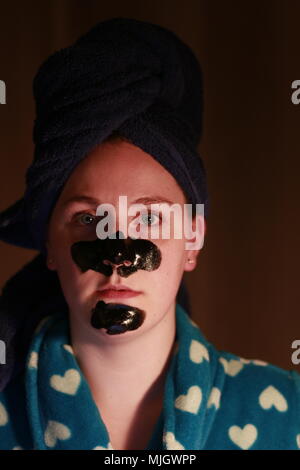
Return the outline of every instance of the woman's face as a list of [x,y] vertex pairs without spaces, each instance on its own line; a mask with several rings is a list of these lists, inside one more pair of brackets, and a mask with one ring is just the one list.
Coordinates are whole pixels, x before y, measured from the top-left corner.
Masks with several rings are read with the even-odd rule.
[[[195,269],[197,250],[186,251],[184,234],[180,240],[171,235],[170,239],[151,239],[146,231],[147,238],[159,248],[162,258],[158,268],[151,271],[139,270],[125,278],[118,275],[115,269],[110,277],[90,269],[83,273],[72,258],[70,248],[77,241],[97,240],[96,226],[100,219],[96,215],[97,206],[107,202],[116,208],[116,229],[119,230],[119,195],[126,195],[128,208],[132,203],[143,203],[150,209],[150,204],[167,201],[182,205],[187,202],[183,192],[173,176],[151,156],[127,141],[118,140],[103,143],[97,147],[79,163],[69,178],[57,202],[49,222],[47,247],[48,251],[47,264],[49,268],[57,271],[65,298],[69,306],[71,316],[81,323],[90,324],[91,311],[99,301],[123,303],[144,310],[146,316],[143,324],[136,330],[128,332],[137,335],[141,330],[149,329],[160,321],[174,308],[176,296],[184,271]],[[136,296],[120,300],[104,297],[100,290],[108,283],[121,284],[141,293]],[[151,223],[159,223],[159,214],[149,218],[146,213],[128,217],[128,223],[133,224],[139,221],[141,230]],[[193,264],[187,261],[192,258]],[[99,334],[105,334],[102,329]],[[141,231],[141,238],[145,238]]]

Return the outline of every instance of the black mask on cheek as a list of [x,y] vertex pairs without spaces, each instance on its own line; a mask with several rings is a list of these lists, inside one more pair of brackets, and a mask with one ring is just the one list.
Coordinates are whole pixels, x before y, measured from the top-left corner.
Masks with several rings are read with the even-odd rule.
[[[113,266],[117,264],[117,273],[123,277],[127,277],[140,269],[150,271],[157,269],[161,262],[161,253],[157,246],[150,241],[143,239],[133,239],[129,238],[123,239],[116,238],[116,239],[107,238],[103,239],[98,239],[91,241],[81,241],[74,243],[71,247],[71,254],[74,261],[83,273],[90,269],[103,274],[106,276],[111,276],[113,272]],[[117,237],[121,232],[116,233]]]
[[[71,254],[74,261],[83,273],[90,269],[108,276],[112,275],[114,266],[117,266],[117,273],[123,277],[127,277],[139,270],[153,271],[159,267],[161,262],[161,253],[157,246],[150,241],[144,239],[118,238],[122,232],[116,232],[116,238],[97,239],[92,241],[81,241],[74,243],[71,247]],[[98,301],[94,309],[92,309],[91,324],[95,329],[105,328],[110,335],[125,333],[127,331],[136,329],[144,322],[145,312],[139,308],[124,304],[114,303],[106,303],[103,301]]]
[[145,312],[135,307],[123,304],[113,303],[106,303],[103,301],[98,301],[94,309],[92,309],[91,325],[96,329],[105,328],[108,334],[112,335],[124,333],[127,331],[137,329],[144,322]]

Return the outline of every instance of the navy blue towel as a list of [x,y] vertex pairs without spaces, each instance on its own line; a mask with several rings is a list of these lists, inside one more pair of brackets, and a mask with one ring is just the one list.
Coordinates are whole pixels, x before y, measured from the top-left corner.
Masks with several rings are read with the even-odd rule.
[[36,105],[36,117],[33,134],[35,145],[34,161],[27,171],[25,196],[0,214],[0,240],[20,246],[45,251],[46,223],[64,185],[76,165],[95,147],[116,131],[151,155],[173,175],[185,192],[190,202],[204,204],[206,217],[208,212],[208,199],[205,170],[197,149],[202,131],[203,99],[202,76],[200,66],[193,52],[173,33],[157,25],[126,18],[115,18],[98,24],[71,46],[56,52],[42,64],[34,79],[33,88]]

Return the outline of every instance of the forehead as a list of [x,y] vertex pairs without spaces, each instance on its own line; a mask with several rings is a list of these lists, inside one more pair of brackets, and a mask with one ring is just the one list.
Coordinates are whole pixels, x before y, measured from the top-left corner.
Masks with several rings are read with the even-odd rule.
[[75,196],[86,196],[93,197],[103,202],[107,202],[114,203],[120,195],[126,195],[129,200],[150,196],[159,193],[161,196],[174,202],[185,203],[185,198],[184,193],[173,176],[158,162],[150,155],[138,147],[126,141],[114,141],[103,143],[97,147],[78,164],[69,178],[60,197],[62,203]]

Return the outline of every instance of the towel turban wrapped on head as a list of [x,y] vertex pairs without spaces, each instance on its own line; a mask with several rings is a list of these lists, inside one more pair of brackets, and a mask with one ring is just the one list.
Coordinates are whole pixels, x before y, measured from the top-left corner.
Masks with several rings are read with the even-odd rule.
[[[35,148],[33,161],[26,174],[26,189],[23,197],[0,214],[0,240],[22,247],[41,251],[39,255],[8,281],[4,288],[0,302],[0,339],[7,338],[7,366],[1,366],[0,386],[8,381],[11,374],[11,364],[24,355],[32,329],[40,318],[51,312],[56,301],[60,306],[64,302],[56,273],[48,270],[45,263],[47,223],[57,200],[67,180],[78,163],[98,145],[116,132],[151,155],[173,175],[183,190],[189,202],[204,204],[206,218],[208,211],[208,199],[205,169],[197,150],[202,132],[203,100],[203,89],[200,65],[191,49],[172,32],[158,25],[127,18],[114,18],[98,24],[69,47],[57,51],[42,64],[34,78],[33,89],[36,106],[36,116],[33,133]],[[26,288],[33,284],[40,297],[33,296]],[[25,332],[20,340],[20,332],[23,327]]]

